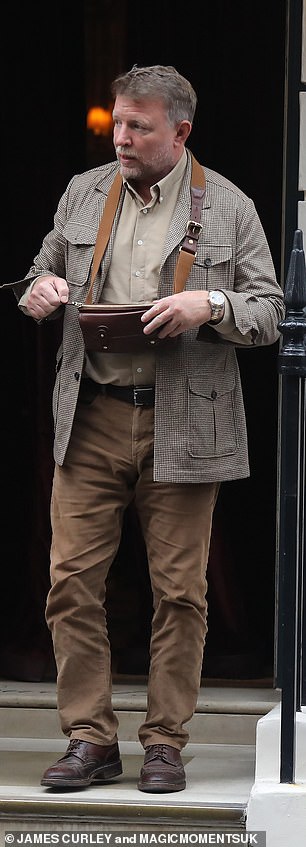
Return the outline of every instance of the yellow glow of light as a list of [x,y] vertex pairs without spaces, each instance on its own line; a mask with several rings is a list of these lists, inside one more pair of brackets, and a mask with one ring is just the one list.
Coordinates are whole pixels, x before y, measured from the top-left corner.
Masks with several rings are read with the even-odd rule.
[[89,109],[87,116],[87,128],[93,131],[94,135],[107,135],[111,132],[113,124],[112,113],[110,109],[105,109],[101,107],[97,106]]

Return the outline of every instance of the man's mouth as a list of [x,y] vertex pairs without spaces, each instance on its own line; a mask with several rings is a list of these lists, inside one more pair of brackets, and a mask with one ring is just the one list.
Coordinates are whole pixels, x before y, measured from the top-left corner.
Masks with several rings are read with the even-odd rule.
[[135,159],[135,157],[133,154],[124,152],[120,150],[118,150],[117,153],[117,155],[119,159],[122,163],[128,162]]

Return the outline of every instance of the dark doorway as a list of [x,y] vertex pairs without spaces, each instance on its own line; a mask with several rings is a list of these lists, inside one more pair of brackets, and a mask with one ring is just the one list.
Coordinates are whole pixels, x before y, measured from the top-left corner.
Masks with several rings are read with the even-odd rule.
[[[201,3],[201,22],[179,13],[175,3],[147,5],[135,0],[130,14],[125,0],[116,5],[116,16],[110,0],[56,0],[46,28],[34,9],[27,7],[16,20],[11,8],[4,32],[3,129],[5,138],[4,181],[6,228],[3,283],[23,277],[50,226],[57,202],[71,175],[97,163],[92,157],[105,161],[113,157],[111,141],[92,139],[86,130],[86,112],[90,97],[101,96],[95,81],[103,76],[103,96],[107,97],[111,77],[134,64],[173,64],[192,81],[199,95],[199,106],[189,146],[200,161],[228,177],[254,199],[270,244],[276,270],[280,272],[285,1],[228,4],[225,0]],[[60,327],[49,326],[44,332],[19,313],[12,292],[1,292],[1,372],[3,392],[1,434],[4,449],[1,492],[3,525],[0,544],[4,582],[1,596],[0,673],[18,678],[50,678],[54,673],[52,651],[44,620],[44,604],[49,582],[48,572],[50,532],[48,510],[53,465],[51,403],[55,353]],[[209,631],[203,674],[211,679],[273,678],[278,385],[275,347],[239,353],[249,433],[251,479],[222,486],[216,511],[209,568]],[[120,549],[109,580],[110,631],[114,647],[114,673],[146,674],[151,606],[145,555],[135,515],[132,510],[127,514]],[[127,588],[127,562],[130,596],[134,598],[129,618],[117,599],[119,587]]]

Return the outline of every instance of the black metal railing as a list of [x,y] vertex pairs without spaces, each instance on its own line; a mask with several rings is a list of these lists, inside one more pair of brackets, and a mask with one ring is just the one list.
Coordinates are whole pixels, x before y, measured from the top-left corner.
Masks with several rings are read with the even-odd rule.
[[281,695],[280,782],[291,783],[295,781],[296,731],[296,714],[306,702],[306,591],[305,514],[305,441],[306,395],[305,383],[306,371],[306,274],[302,230],[296,230],[290,260],[285,289],[285,317],[279,326],[283,338],[278,359],[279,365],[281,401],[280,438],[279,525],[279,584],[278,588],[279,614],[278,644],[279,682]]

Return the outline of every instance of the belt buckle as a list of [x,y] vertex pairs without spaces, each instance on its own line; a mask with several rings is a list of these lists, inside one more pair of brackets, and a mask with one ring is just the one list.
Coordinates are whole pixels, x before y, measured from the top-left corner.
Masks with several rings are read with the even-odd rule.
[[203,225],[193,220],[188,220],[187,224],[186,225],[186,234],[188,237],[192,237],[196,239],[198,239],[201,232],[203,228]]
[[[148,387],[147,389],[146,387],[140,388],[134,387],[133,390],[133,398],[134,406],[136,407],[149,405],[145,402],[148,397],[152,392],[152,388]],[[147,394],[147,398],[146,399],[146,394]]]

